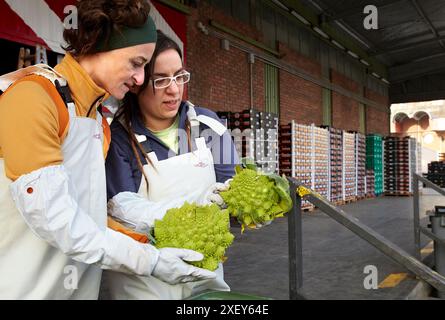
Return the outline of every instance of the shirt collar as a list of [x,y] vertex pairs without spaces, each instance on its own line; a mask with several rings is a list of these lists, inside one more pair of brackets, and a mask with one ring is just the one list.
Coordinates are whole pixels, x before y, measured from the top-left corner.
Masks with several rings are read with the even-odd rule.
[[[134,107],[133,109],[132,107],[132,121],[133,129],[135,133],[140,135],[144,135],[148,137],[155,138],[157,139],[145,126],[142,120],[142,118],[138,109],[139,108]],[[185,127],[188,108],[188,104],[184,102],[181,102],[178,112],[179,114],[179,124],[178,129],[182,129],[185,130]]]
[[102,88],[97,85],[79,63],[75,60],[73,56],[67,53],[63,59],[54,69],[61,74],[67,81],[73,98],[77,107],[82,111],[82,114],[86,114],[91,105],[101,97],[103,97],[102,101],[108,98],[109,94]]

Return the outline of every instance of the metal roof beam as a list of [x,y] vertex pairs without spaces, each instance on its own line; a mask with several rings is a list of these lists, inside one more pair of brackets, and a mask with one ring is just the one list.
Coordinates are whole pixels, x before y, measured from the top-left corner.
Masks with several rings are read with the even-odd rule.
[[[383,63],[375,58],[371,58],[362,47],[359,43],[358,40],[344,30],[340,30],[339,26],[335,26],[331,24],[322,23],[320,22],[318,13],[313,9],[302,3],[302,0],[280,0],[280,2],[290,10],[286,13],[292,18],[297,19],[291,14],[293,10],[300,15],[310,23],[310,26],[305,26],[315,32],[313,28],[317,27],[329,36],[331,40],[334,40],[347,49],[353,52],[370,64],[369,68],[376,72],[382,77],[387,78],[387,68]],[[312,0],[311,0],[314,5],[318,4]]]
[[[343,19],[348,17],[351,16],[359,14],[363,14],[364,5],[361,6],[358,6],[350,9],[344,10],[340,13],[332,13],[334,14],[325,13],[321,14],[324,16],[323,18],[325,22],[332,22],[334,21]],[[389,6],[396,4],[400,2],[405,2],[409,0],[387,0],[375,5],[378,9],[382,9]]]
[[441,46],[445,49],[445,46],[441,39],[437,39],[440,37],[436,29],[429,18],[428,17],[423,9],[417,1],[418,0],[411,0],[411,2],[414,6],[416,9],[416,10],[425,23],[427,24],[434,36]]
[[439,37],[422,41],[396,46],[398,45],[382,45],[382,47],[388,47],[388,49],[384,50],[378,50],[374,52],[369,52],[367,53],[371,56],[377,56],[390,53],[404,51],[419,47],[420,46],[432,44],[436,43],[439,39],[439,41],[445,40],[445,36],[439,36]]
[[425,75],[429,74],[433,74],[445,71],[445,53],[442,54],[429,56],[430,57],[423,57],[420,59],[402,65],[391,67],[389,69],[389,80],[391,83],[395,83],[419,77]]

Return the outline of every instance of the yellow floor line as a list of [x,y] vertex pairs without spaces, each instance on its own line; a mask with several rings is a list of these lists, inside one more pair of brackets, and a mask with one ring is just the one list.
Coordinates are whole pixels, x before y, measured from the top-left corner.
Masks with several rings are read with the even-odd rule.
[[378,287],[381,288],[392,288],[396,286],[401,282],[408,277],[408,274],[406,273],[398,273],[394,274],[391,274],[384,280],[380,283]]
[[[398,285],[399,284],[408,277],[408,273],[393,273],[395,274],[391,274],[387,277],[380,283],[378,287],[381,288],[392,288]],[[421,254],[422,256],[427,255],[433,252],[434,251],[433,246],[433,241],[431,241],[422,249],[421,250]]]

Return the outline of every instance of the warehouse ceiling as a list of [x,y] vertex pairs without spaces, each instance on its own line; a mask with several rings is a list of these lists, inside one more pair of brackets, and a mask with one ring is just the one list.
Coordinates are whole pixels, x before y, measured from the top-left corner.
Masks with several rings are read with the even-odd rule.
[[[320,22],[353,37],[363,51],[380,62],[387,67],[390,86],[390,102],[403,102],[440,99],[445,99],[445,0],[301,0],[302,4],[317,13]],[[364,8],[371,4],[377,8],[378,18],[378,28],[369,30],[364,28],[364,20],[369,14],[364,13]]]

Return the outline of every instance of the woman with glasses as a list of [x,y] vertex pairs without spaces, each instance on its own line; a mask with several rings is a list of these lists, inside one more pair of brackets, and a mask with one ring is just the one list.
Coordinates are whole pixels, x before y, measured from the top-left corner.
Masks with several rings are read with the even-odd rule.
[[[155,219],[162,219],[168,209],[182,206],[185,201],[206,204],[213,202],[223,205],[222,200],[217,192],[227,187],[227,180],[233,177],[235,164],[239,162],[230,134],[213,111],[203,108],[193,106],[190,102],[182,101],[184,86],[190,79],[190,74],[183,65],[181,50],[173,40],[158,30],[158,38],[152,59],[145,69],[146,78],[142,86],[128,94],[111,125],[112,139],[106,163],[109,214],[132,233],[137,232],[147,234],[154,225]],[[217,278],[183,284],[171,285],[153,277],[144,277],[107,272],[105,278],[111,297],[115,299],[182,299],[204,290],[230,290],[223,278],[222,264],[216,271]],[[140,241],[148,241],[147,237],[140,237]]]
[[201,254],[187,250],[169,248],[157,249],[153,245],[143,244],[107,227],[107,200],[104,158],[109,147],[110,131],[101,114],[102,102],[111,95],[121,100],[133,86],[142,84],[144,80],[144,66],[150,60],[155,47],[157,35],[155,24],[149,15],[149,6],[146,0],[82,0],[76,2],[78,17],[78,29],[65,29],[63,38],[67,41],[66,56],[54,69],[44,65],[31,66],[1,77],[0,128],[0,299],[98,299],[102,269],[136,274],[156,276],[171,283],[216,277],[207,270],[196,268],[184,262],[190,254],[197,259],[202,258]]

